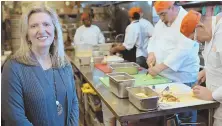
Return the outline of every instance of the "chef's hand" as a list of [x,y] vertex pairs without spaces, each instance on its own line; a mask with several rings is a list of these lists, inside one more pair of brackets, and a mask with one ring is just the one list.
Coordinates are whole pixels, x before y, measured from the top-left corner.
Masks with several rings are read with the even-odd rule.
[[152,76],[155,76],[164,70],[170,67],[167,66],[163,63],[160,64],[158,64],[153,67],[151,67],[148,69],[148,73]]
[[197,78],[198,82],[198,83],[202,83],[206,81],[206,74],[204,69],[202,70],[198,73],[198,80]]
[[116,51],[115,47],[112,47],[110,50],[110,54],[113,55],[115,52],[116,54]]
[[155,56],[153,52],[152,52],[150,53],[149,54],[147,60],[147,64],[149,67],[150,68],[155,65],[156,61],[156,60]]
[[208,89],[205,87],[197,85],[197,87],[196,85],[193,89],[193,92],[194,96],[200,99],[210,101],[214,100],[212,96],[212,92]]
[[160,67],[158,66],[160,65],[155,65],[157,66],[151,67],[149,68],[148,71],[151,76],[156,76],[157,75],[162,71]]

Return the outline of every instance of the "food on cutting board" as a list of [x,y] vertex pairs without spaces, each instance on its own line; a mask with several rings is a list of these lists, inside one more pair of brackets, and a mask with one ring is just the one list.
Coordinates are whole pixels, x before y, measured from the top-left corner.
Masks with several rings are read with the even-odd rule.
[[149,74],[147,74],[147,79],[154,79],[155,77]]
[[153,79],[155,79],[155,77],[149,74],[145,75],[143,80],[145,81]]
[[162,94],[160,100],[160,102],[180,102],[179,97],[178,99],[175,95],[174,96],[172,92],[167,92],[166,94],[166,92]]
[[140,97],[145,98],[150,97],[144,93],[137,93],[136,95]]

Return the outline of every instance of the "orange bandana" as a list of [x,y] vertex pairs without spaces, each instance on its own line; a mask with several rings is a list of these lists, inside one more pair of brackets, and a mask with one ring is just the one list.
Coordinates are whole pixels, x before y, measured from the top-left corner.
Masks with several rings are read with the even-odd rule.
[[189,37],[194,31],[197,25],[200,21],[201,15],[200,13],[193,10],[190,10],[187,15],[183,18],[180,29],[180,32],[187,37]]
[[154,7],[157,13],[158,13],[166,9],[167,9],[174,4],[174,1],[157,1],[154,3]]
[[133,16],[135,12],[140,13],[142,12],[141,8],[137,7],[133,7],[128,11],[129,17],[133,17]]

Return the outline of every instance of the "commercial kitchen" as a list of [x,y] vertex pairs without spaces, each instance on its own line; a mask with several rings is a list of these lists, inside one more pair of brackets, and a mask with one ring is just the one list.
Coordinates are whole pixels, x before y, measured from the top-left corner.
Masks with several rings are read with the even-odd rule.
[[[152,1],[37,1],[33,2],[27,1],[1,1],[1,37],[1,74],[7,61],[11,56],[15,55],[21,44],[21,29],[22,15],[34,4],[37,6],[47,6],[53,9],[58,16],[59,22],[61,26],[64,49],[67,58],[71,64],[73,75],[75,92],[78,100],[78,125],[81,126],[170,126],[220,126],[214,122],[216,109],[220,107],[220,102],[214,99],[208,100],[197,97],[193,91],[195,86],[208,87],[205,81],[198,82],[198,73],[206,68],[203,51],[206,50],[205,43],[198,43],[192,40],[197,40],[196,36],[197,26],[190,33],[194,34],[193,38],[185,37],[185,32],[182,30],[183,18],[177,19],[177,14],[186,13],[198,12],[201,16],[199,22],[212,17],[219,17],[222,12],[222,1],[173,1],[164,3]],[[167,33],[161,30],[159,21],[166,26],[174,19],[169,18],[169,13],[175,14],[175,22],[180,22],[181,26],[175,26],[179,24],[171,22],[172,27],[178,28],[175,33]],[[180,48],[187,51],[190,43],[194,45],[197,51],[183,52],[178,56]],[[173,50],[177,50],[171,57],[172,61],[164,60],[165,65],[161,66],[162,62]],[[138,35],[142,44],[138,45],[129,43]],[[155,61],[150,60],[151,54],[149,53],[151,47],[156,56]],[[176,49],[175,43],[168,41],[182,42],[184,46],[180,46]],[[171,76],[166,75],[163,71],[177,71]],[[216,67],[222,79],[221,63]],[[138,26],[142,18],[147,25],[143,27]],[[186,73],[188,70],[197,72],[189,78],[190,75]],[[196,20],[188,23],[184,23],[184,27],[190,25],[194,24]],[[192,114],[185,117],[181,114],[193,112],[197,114]],[[174,38],[166,37],[166,34],[176,34]],[[155,39],[161,42],[151,45],[150,43]],[[169,51],[159,57],[162,49]],[[184,66],[185,75],[180,72],[182,64]],[[8,125],[4,121],[4,114],[2,114],[2,125]],[[165,34],[167,43],[160,40]],[[222,24],[215,25],[221,32]],[[196,60],[191,56],[196,52]],[[176,78],[185,78],[184,82]],[[175,37],[181,33],[182,37]],[[172,63],[176,67],[169,67]],[[164,8],[167,12],[161,12]],[[215,83],[221,83],[217,79]],[[160,65],[159,69],[154,66]],[[190,55],[191,58],[184,59]],[[178,57],[182,59],[175,61]],[[175,65],[177,61],[180,66]],[[187,44],[181,41],[186,40]],[[192,66],[193,62],[198,63]],[[191,80],[193,76],[195,81]],[[214,97],[212,93],[210,97]],[[42,125],[49,124],[47,122]],[[222,19],[219,19],[219,24]],[[5,81],[0,82],[5,83]]]

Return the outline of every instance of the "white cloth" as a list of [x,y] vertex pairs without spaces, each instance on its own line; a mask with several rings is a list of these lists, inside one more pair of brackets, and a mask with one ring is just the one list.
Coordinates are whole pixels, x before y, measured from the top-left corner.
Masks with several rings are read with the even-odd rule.
[[218,119],[215,119],[213,125],[214,126],[221,126],[222,122],[222,120]]
[[[212,95],[215,100],[221,103],[222,103],[222,62],[222,19],[219,20],[217,24],[216,23],[216,17],[213,17],[212,20],[212,38],[210,42],[205,42],[205,47],[203,55],[204,57],[205,62],[206,80],[206,84],[207,88],[213,92]],[[214,121],[217,122],[221,122],[222,118],[222,104],[219,105],[221,106],[217,109],[216,110],[214,116],[215,120],[219,119],[221,121]],[[218,126],[219,126],[219,124],[217,125]],[[216,126],[216,123],[215,125]]]
[[79,27],[76,31],[74,38],[74,43],[75,45],[80,44],[86,44],[95,45],[105,43],[105,40],[104,36],[98,26],[94,25],[89,26],[91,27],[86,27],[83,25]]
[[169,67],[169,68],[161,72],[160,75],[161,75],[175,81],[183,83],[191,83],[196,81],[199,70],[199,64],[200,60],[198,54],[199,48],[199,44],[194,41],[189,39],[182,34],[180,32],[180,28],[183,17],[188,13],[181,6],[180,9],[178,16],[170,27],[167,27],[161,20],[156,24],[153,35],[150,39],[148,46],[148,53],[153,52],[154,52],[156,59],[156,63],[159,64],[163,63]]
[[146,55],[145,53],[146,57],[145,55],[146,58],[148,53],[146,50],[148,46],[149,38],[152,36],[154,28],[152,24],[147,20],[143,18],[142,17],[139,21],[140,25],[142,40],[143,42],[144,40],[143,45],[143,49],[145,49],[146,53],[145,51]]
[[138,20],[136,21],[130,22],[132,23],[128,25],[126,29],[124,42],[123,45],[127,50],[129,50],[133,48],[135,46],[137,47],[136,52],[136,57],[138,57],[142,56],[146,57],[147,54],[146,49],[143,48],[143,42],[145,41],[142,41],[141,31],[139,22]]

